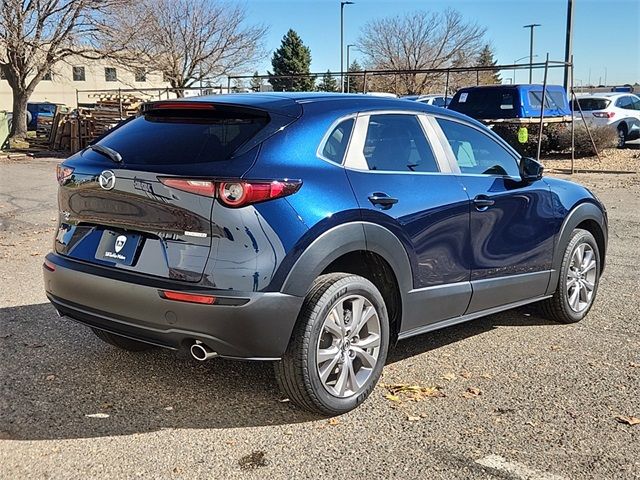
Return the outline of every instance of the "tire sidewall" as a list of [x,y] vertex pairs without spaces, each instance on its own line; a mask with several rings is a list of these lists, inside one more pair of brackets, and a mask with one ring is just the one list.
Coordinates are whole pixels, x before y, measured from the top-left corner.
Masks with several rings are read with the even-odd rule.
[[[585,230],[576,230],[565,250],[565,255],[563,258],[558,288],[561,294],[562,306],[567,319],[573,322],[577,322],[583,319],[588,313],[594,304],[597,294],[600,278],[600,255],[597,243],[592,234]],[[584,243],[588,244],[594,251],[596,263],[596,278],[592,298],[589,306],[580,312],[576,312],[570,307],[568,298],[569,296],[566,281],[573,254],[577,246]]]
[[[317,314],[310,319],[313,324],[310,331],[308,346],[308,350],[305,356],[306,368],[308,379],[317,398],[328,410],[344,412],[355,408],[367,398],[375,386],[380,376],[387,358],[389,339],[389,324],[387,310],[382,296],[373,284],[362,278],[353,277],[351,281],[345,285],[339,282],[329,287],[318,302],[323,304]],[[376,309],[380,322],[380,350],[377,363],[363,390],[356,395],[346,398],[335,397],[326,390],[318,375],[316,362],[318,340],[322,330],[325,319],[331,310],[340,299],[352,295],[360,295],[368,299]]]

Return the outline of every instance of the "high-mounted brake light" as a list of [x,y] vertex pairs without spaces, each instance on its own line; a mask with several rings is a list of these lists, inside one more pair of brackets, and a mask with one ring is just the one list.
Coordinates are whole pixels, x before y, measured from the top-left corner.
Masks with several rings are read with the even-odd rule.
[[615,116],[615,112],[593,112],[593,116],[597,117],[598,118],[612,118]]
[[62,185],[72,174],[74,170],[74,168],[66,166],[65,165],[61,163],[56,166],[56,177],[59,184]]
[[298,191],[301,185],[301,181],[289,180],[259,181],[227,180],[221,181],[197,179],[190,179],[167,177],[159,177],[160,182],[169,187],[194,194],[218,198],[222,204],[228,207],[237,208],[255,203],[290,195]]
[[216,186],[214,182],[209,180],[187,179],[165,178],[160,178],[160,182],[165,185],[176,189],[195,194],[212,197],[215,195]]
[[212,305],[216,302],[216,296],[194,294],[165,290],[160,290],[159,293],[161,297],[169,300],[193,303]]
[[174,102],[164,101],[160,101],[147,104],[143,106],[143,111],[158,110],[205,110],[215,110],[215,106],[210,103],[187,101]]

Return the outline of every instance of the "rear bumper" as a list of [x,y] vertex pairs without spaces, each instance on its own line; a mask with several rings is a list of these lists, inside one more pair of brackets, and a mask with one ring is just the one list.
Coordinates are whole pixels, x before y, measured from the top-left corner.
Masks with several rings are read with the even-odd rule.
[[[286,349],[304,298],[278,293],[239,293],[213,289],[205,290],[187,286],[188,291],[217,296],[221,300],[239,305],[206,305],[173,301],[161,298],[158,292],[159,288],[168,288],[165,281],[153,286],[153,281],[138,282],[135,277],[128,280],[121,275],[116,279],[99,275],[101,269],[67,259],[54,254],[48,254],[47,261],[54,264],[55,271],[43,267],[45,288],[48,298],[60,313],[86,325],[166,348],[178,349],[199,339],[221,356],[242,359],[269,360],[279,359]],[[183,290],[184,286],[179,284],[172,286],[172,290]]]

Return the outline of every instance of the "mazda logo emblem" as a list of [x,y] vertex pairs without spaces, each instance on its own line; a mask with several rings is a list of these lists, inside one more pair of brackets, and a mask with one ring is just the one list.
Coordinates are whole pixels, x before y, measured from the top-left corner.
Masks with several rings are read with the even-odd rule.
[[100,187],[105,190],[110,190],[114,188],[116,179],[114,172],[108,170],[104,170],[100,175],[98,179]]

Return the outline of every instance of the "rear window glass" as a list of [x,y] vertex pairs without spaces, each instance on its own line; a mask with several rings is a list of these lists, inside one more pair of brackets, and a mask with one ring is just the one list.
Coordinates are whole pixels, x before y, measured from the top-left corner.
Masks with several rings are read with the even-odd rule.
[[[545,94],[545,109],[565,109],[565,101],[564,94],[560,92],[554,91],[546,91]],[[540,109],[542,101],[543,93],[541,89],[540,91],[529,91],[528,93],[529,103],[531,107],[536,109]]]
[[189,164],[222,161],[229,159],[236,150],[259,132],[269,121],[268,116],[241,112],[184,110],[149,112],[124,124],[103,138],[97,143],[110,147],[121,154],[125,164]]
[[452,104],[452,108],[457,111],[464,113],[475,118],[499,118],[507,114],[514,114],[517,105],[515,92],[511,89],[487,89],[462,92],[453,99]]
[[[607,108],[611,102],[607,99],[595,98],[580,98],[578,100],[580,108],[585,111],[603,110]],[[573,104],[573,110],[578,112],[578,105],[574,99]]]

